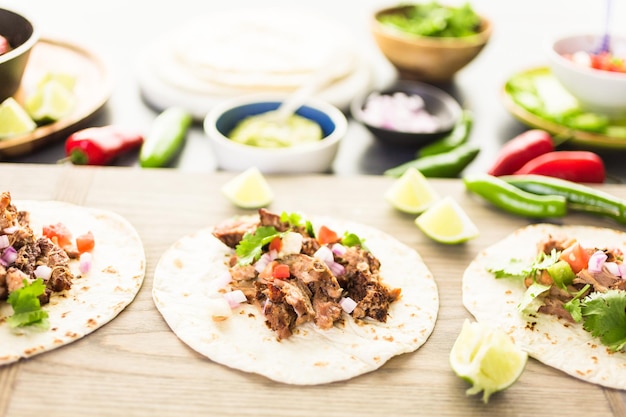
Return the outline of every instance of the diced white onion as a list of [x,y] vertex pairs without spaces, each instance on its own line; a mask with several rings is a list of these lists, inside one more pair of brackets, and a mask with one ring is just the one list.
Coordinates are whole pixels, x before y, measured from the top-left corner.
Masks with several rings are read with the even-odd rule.
[[254,265],[255,270],[259,273],[261,273],[267,266],[267,265],[277,257],[277,253],[274,249],[270,251],[265,253],[261,255],[261,256]]
[[19,227],[17,226],[10,226],[8,227],[3,229],[3,232],[7,234],[12,234],[19,230]]
[[620,274],[619,275],[622,279],[626,279],[626,264],[622,263],[617,263]]
[[293,232],[286,232],[282,238],[281,247],[279,252],[278,257],[282,258],[288,255],[292,254],[296,254],[301,252],[303,240],[303,236],[299,233]]
[[347,250],[347,248],[343,245],[339,243],[334,243],[331,248],[332,251],[334,255],[336,255],[340,256],[345,254]]
[[34,273],[35,277],[43,279],[44,281],[48,280],[51,276],[52,270],[53,269],[46,265],[40,265],[35,268]]
[[610,273],[616,276],[621,276],[620,273],[619,267],[618,267],[617,263],[613,262],[604,262],[604,265]]
[[345,272],[345,267],[339,263],[334,260],[334,256],[332,251],[327,245],[323,245],[314,253],[314,257],[324,262],[335,276],[342,276]]
[[593,273],[598,273],[602,271],[602,267],[606,260],[608,256],[602,251],[597,251],[592,254],[588,262],[588,270]]
[[349,297],[342,297],[339,303],[342,308],[345,312],[349,314],[353,312],[356,307],[358,303]]
[[8,248],[7,247],[11,245],[10,244],[9,239],[7,235],[0,235],[0,249]]
[[211,318],[215,322],[220,322],[225,320],[232,315],[232,310],[227,300],[223,298],[211,298],[206,301],[207,305]]
[[231,291],[224,294],[224,297],[228,302],[231,308],[235,308],[247,300],[245,294],[240,290],[233,290],[235,291]]
[[84,274],[86,274],[91,270],[93,258],[91,253],[87,252],[84,252],[80,255],[79,260],[79,271]]

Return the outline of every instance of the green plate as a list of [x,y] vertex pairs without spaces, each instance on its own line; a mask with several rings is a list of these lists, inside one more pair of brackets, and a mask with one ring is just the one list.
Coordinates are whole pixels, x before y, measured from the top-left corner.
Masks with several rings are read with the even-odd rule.
[[569,144],[578,148],[626,149],[626,120],[610,120],[604,115],[585,112],[581,109],[576,99],[565,90],[552,74],[548,67],[540,67],[522,71],[511,76],[506,82],[502,89],[502,97],[505,107],[515,118],[532,127],[546,130],[556,137],[556,141],[560,143],[565,141]]

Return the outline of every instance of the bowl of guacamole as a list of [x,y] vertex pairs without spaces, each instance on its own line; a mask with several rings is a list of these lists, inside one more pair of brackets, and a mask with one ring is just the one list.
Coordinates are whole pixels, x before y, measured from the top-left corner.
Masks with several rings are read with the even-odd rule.
[[258,94],[236,97],[225,101],[213,107],[206,116],[203,123],[204,130],[220,168],[229,171],[240,171],[255,165],[263,173],[302,173],[331,172],[333,162],[341,141],[347,131],[347,120],[344,114],[336,107],[322,100],[310,99],[292,115],[285,120],[276,120],[272,115],[287,96]]

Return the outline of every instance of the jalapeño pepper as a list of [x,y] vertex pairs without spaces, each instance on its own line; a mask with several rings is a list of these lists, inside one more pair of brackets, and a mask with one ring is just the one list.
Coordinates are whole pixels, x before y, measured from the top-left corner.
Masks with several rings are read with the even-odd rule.
[[463,178],[464,184],[468,190],[480,196],[495,206],[505,211],[518,215],[531,218],[539,218],[562,217],[567,214],[567,201],[565,197],[558,195],[540,195],[531,193],[523,190],[512,185],[498,177],[487,174],[470,174]]
[[133,132],[127,131],[115,126],[109,125],[107,126],[86,128],[73,133],[67,139],[65,143],[65,152],[66,156],[73,164],[80,165],[105,165],[120,155],[125,153],[133,149],[139,148],[143,142],[143,136]]
[[423,157],[410,161],[393,168],[386,170],[384,174],[393,177],[400,177],[408,168],[413,167],[420,171],[426,177],[435,177],[448,178],[457,177],[463,170],[470,163],[475,159],[481,149],[477,146],[469,143],[465,143],[450,151]]
[[192,117],[186,110],[176,107],[170,107],[158,115],[155,119],[145,142],[141,147],[139,161],[141,167],[148,168],[163,167],[170,163],[182,148],[188,130],[192,122]]
[[467,141],[472,125],[473,121],[471,112],[467,110],[464,110],[460,119],[449,134],[425,146],[419,150],[416,156],[419,157],[423,157],[433,155],[450,151],[463,144]]
[[581,184],[575,182],[547,176],[530,174],[525,175],[521,175],[502,176],[501,179],[514,186],[531,193],[542,195],[557,195],[565,197],[569,208],[577,211],[604,216],[612,219],[621,224],[626,225],[626,201],[603,191]]

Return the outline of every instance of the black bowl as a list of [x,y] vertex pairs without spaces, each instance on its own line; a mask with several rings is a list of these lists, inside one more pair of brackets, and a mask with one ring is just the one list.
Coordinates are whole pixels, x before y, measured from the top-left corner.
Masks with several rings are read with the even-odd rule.
[[[462,108],[454,98],[445,91],[426,83],[402,80],[397,82],[391,87],[378,91],[371,91],[353,100],[351,104],[351,113],[353,118],[364,125],[377,139],[390,144],[417,148],[427,144],[450,133],[462,115]],[[368,122],[364,113],[364,108],[368,98],[373,94],[390,95],[398,92],[402,92],[408,95],[419,95],[424,101],[426,111],[439,119],[439,126],[437,130],[432,132],[408,132],[390,129],[373,125]]]
[[6,9],[0,8],[0,35],[7,39],[11,47],[10,51],[0,55],[0,102],[14,94],[19,88],[26,65],[31,51],[33,47],[39,39],[39,32],[30,19],[19,13]]

